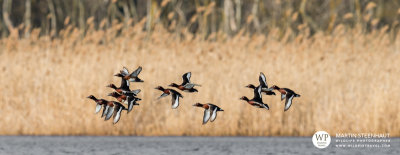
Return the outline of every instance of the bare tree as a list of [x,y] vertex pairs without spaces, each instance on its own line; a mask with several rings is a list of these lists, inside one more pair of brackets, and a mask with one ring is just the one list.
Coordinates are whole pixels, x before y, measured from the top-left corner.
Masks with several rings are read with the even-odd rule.
[[12,2],[13,1],[7,0],[3,0],[3,19],[10,33],[11,31],[12,33],[13,27],[14,29],[12,22],[9,17],[9,13],[11,12]]
[[28,38],[30,36],[31,24],[31,0],[26,0],[25,3],[25,13],[24,17],[25,29],[25,33],[24,31],[25,38]]
[[56,15],[54,5],[52,0],[46,0],[48,1],[48,5],[50,13],[51,23],[51,29],[50,34],[53,36],[55,36],[57,32],[57,26]]

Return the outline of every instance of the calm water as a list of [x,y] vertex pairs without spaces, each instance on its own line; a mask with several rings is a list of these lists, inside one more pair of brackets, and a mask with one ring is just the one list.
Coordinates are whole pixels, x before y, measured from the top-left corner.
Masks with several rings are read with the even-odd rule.
[[0,136],[0,154],[92,154],[185,154],[240,154],[244,155],[251,154],[339,154],[351,154],[355,155],[360,154],[400,154],[400,138],[392,138],[390,143],[391,147],[387,148],[339,148],[335,147],[334,137],[331,145],[324,149],[319,149],[315,148],[311,141],[311,137],[102,137],[78,136]]

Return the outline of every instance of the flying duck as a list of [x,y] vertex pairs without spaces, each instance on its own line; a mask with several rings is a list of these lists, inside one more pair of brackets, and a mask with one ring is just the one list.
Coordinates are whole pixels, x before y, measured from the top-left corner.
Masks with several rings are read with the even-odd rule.
[[179,105],[179,98],[183,98],[183,96],[178,92],[172,89],[164,89],[163,87],[159,86],[158,87],[154,88],[163,92],[161,96],[157,98],[159,99],[163,97],[167,96],[171,94],[172,98],[172,109],[176,109]]
[[213,104],[208,103],[206,104],[197,103],[192,106],[201,107],[205,109],[204,112],[203,120],[203,124],[206,124],[209,119],[211,123],[212,122],[216,119],[217,115],[217,112],[220,111],[224,111],[224,110],[217,106]]
[[129,110],[125,108],[122,104],[118,102],[114,102],[113,115],[113,124],[115,124],[119,121],[121,116],[121,112],[124,110],[128,110],[127,111]]
[[131,111],[134,105],[140,105],[135,101],[139,101],[142,99],[134,97],[133,95],[129,95],[119,94],[117,92],[113,92],[113,93],[108,94],[108,96],[111,96],[117,99],[118,101],[128,105],[128,114]]
[[[103,99],[97,99],[95,96],[91,95],[86,98],[88,98],[94,100],[96,103],[95,113],[97,114],[101,109],[102,106],[106,105],[107,102],[109,102]],[[104,110],[102,115],[103,116],[104,114]]]
[[191,72],[186,72],[188,73],[183,74],[182,78],[183,80],[183,82],[179,85],[175,83],[170,84],[169,86],[178,88],[180,90],[188,92],[198,92],[198,90],[193,87],[197,86],[201,86],[202,85],[191,83],[190,84]]
[[[136,95],[142,91],[139,89],[135,90],[131,90],[130,91],[129,86],[124,85],[124,86],[122,86],[123,84],[122,83],[120,88],[119,86],[119,88],[114,85],[115,84],[111,84],[106,86],[107,87],[109,87],[113,89],[120,94],[127,95],[129,95],[138,96]],[[124,81],[126,81],[125,79]]]
[[240,99],[245,101],[249,104],[256,107],[260,108],[264,108],[268,110],[269,110],[269,106],[268,105],[263,103],[261,93],[261,88],[260,86],[255,89],[254,90],[254,95],[253,99],[249,100],[246,96],[241,97]]
[[122,68],[124,69],[119,72],[121,73],[115,74],[115,76],[120,77],[124,80],[128,81],[127,82],[128,87],[129,86],[129,82],[145,82],[138,77],[138,76],[142,70],[142,68],[140,65],[135,71],[130,74],[129,73],[128,69],[125,67]]
[[119,102],[113,101],[108,101],[106,104],[106,106],[103,112],[104,114],[105,112],[105,121],[109,120],[113,114],[114,110],[114,105]]
[[300,97],[300,95],[295,93],[293,90],[286,88],[279,88],[278,86],[274,85],[270,88],[272,88],[279,91],[281,94],[281,100],[282,100],[286,98],[284,111],[287,111],[290,107],[292,103],[293,98],[296,97]]
[[[261,92],[266,94],[267,95],[277,95],[274,93],[272,88],[268,88],[268,85],[267,84],[265,75],[261,72],[260,71],[259,82],[260,83],[259,86],[261,86]],[[252,84],[250,84],[245,87],[250,88],[254,89],[257,88]]]

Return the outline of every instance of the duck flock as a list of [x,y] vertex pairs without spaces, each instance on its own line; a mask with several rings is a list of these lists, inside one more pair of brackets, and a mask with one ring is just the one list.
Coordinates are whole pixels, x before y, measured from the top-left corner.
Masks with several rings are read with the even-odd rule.
[[[108,121],[113,115],[113,124],[116,124],[120,119],[123,110],[127,110],[127,114],[132,110],[134,105],[139,105],[137,102],[142,100],[136,96],[142,91],[140,89],[132,90],[130,88],[130,82],[145,82],[138,77],[142,69],[141,65],[133,72],[131,74],[125,66],[119,73],[114,75],[121,78],[121,84],[119,88],[112,84],[106,86],[115,90],[107,96],[113,96],[117,101],[110,101],[103,99],[99,99],[92,95],[88,96],[87,98],[94,100],[96,104],[95,113],[98,113],[103,108],[101,117]],[[301,96],[292,90],[287,88],[281,88],[275,85],[268,87],[266,80],[266,76],[260,71],[259,80],[259,85],[257,86],[250,84],[246,86],[254,91],[254,96],[251,100],[245,96],[241,97],[240,99],[255,107],[269,109],[268,104],[264,103],[262,99],[263,94],[270,96],[275,94],[274,89],[281,93],[281,100],[285,100],[285,106],[284,111],[288,110],[292,104],[293,97],[299,97]],[[180,91],[188,93],[199,92],[195,87],[200,87],[201,85],[190,82],[191,72],[188,72],[182,75],[183,82],[180,84],[172,83],[168,86],[172,88],[164,88],[161,86],[154,88],[163,92],[158,99],[169,96],[171,96],[172,104],[172,109],[175,109],[179,107],[179,98],[183,98],[182,94],[173,88],[176,88]],[[202,104],[200,103],[196,103],[192,106],[204,108],[203,123],[205,125],[208,121],[212,122],[216,119],[218,111],[224,111],[223,109],[216,105],[209,103]],[[124,104],[128,107],[126,108],[123,104]]]

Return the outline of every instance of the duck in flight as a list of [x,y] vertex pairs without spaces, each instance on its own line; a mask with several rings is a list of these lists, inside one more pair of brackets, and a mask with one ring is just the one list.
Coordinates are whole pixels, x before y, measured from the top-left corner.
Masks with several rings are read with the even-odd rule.
[[[95,113],[96,114],[100,111],[102,106],[103,106],[105,107],[107,102],[109,101],[102,99],[97,99],[95,96],[91,95],[86,98],[88,98],[94,100],[96,104]],[[104,116],[104,110],[103,108],[103,112],[102,116]]]
[[120,71],[120,73],[114,75],[114,76],[121,77],[122,79],[121,86],[123,82],[126,82],[126,84],[129,88],[129,82],[145,82],[138,77],[141,71],[142,71],[142,67],[140,65],[134,72],[130,73],[129,72],[127,68],[126,67],[122,67],[124,68]]
[[183,80],[183,82],[179,85],[175,83],[170,84],[169,86],[174,87],[182,91],[189,92],[198,92],[198,90],[193,87],[197,86],[201,86],[201,85],[193,83],[190,82],[191,74],[191,72],[186,72],[188,73],[183,74],[182,78]]
[[124,110],[127,110],[129,112],[127,108],[125,108],[122,104],[118,102],[114,102],[113,115],[113,124],[115,124],[119,121],[121,116],[121,112]]
[[[259,82],[259,86],[261,86],[261,92],[267,95],[276,95],[272,88],[268,88],[268,85],[267,84],[265,75],[261,72],[260,71]],[[256,89],[256,86],[252,85],[254,84],[250,84],[246,86],[247,88]]]
[[[129,86],[126,85],[126,81],[125,83],[125,86],[122,82],[120,87],[116,87],[114,84],[110,84],[105,87],[109,87],[113,89],[120,94],[126,95],[130,95],[137,96],[141,91],[140,89],[132,90],[130,90]],[[123,80],[125,81],[127,80]]]
[[210,122],[212,122],[216,119],[217,115],[217,112],[220,111],[224,111],[224,110],[217,106],[213,104],[209,103],[204,104],[198,103],[194,104],[193,106],[204,108],[203,123],[204,124],[206,124],[210,119]]
[[118,101],[128,105],[128,113],[132,110],[134,105],[140,105],[136,102],[141,100],[141,99],[136,97],[132,95],[128,95],[120,94],[116,92],[114,92],[107,95],[110,96],[111,96],[117,99]]
[[259,86],[255,89],[254,90],[254,95],[253,99],[249,99],[245,96],[241,97],[240,99],[245,101],[249,104],[256,107],[260,108],[264,108],[268,110],[269,110],[269,106],[268,105],[263,103],[261,93],[261,87]]
[[183,98],[183,97],[180,93],[175,90],[171,89],[166,89],[160,86],[156,87],[155,89],[159,90],[163,92],[160,97],[157,98],[159,99],[163,97],[167,97],[165,96],[171,95],[172,97],[172,109],[176,109],[179,105],[179,98]]
[[292,101],[294,97],[300,97],[300,95],[296,93],[292,90],[288,88],[281,88],[275,85],[270,88],[272,88],[279,91],[281,94],[281,100],[287,99],[285,101],[285,106],[284,111],[287,111],[290,107],[292,105]]

